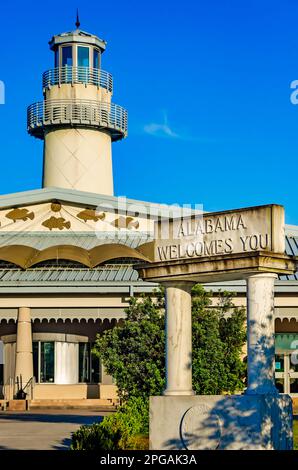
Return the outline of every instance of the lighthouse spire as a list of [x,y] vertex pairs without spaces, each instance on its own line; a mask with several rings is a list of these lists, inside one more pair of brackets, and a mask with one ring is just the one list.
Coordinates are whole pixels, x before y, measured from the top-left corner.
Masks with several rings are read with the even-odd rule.
[[80,26],[79,14],[79,11],[77,7],[76,21],[75,25],[78,30]]

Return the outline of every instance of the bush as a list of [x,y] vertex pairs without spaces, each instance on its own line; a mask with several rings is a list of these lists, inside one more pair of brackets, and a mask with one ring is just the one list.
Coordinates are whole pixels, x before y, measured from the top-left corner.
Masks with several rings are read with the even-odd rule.
[[[165,387],[165,337],[164,292],[162,289],[151,295],[143,295],[139,297],[132,297],[126,310],[127,318],[123,323],[97,336],[94,353],[100,357],[105,367],[107,373],[114,377],[116,382],[120,399],[124,401],[129,397],[142,397],[147,400],[150,395],[161,395]],[[192,290],[192,333],[193,351],[192,358],[193,380],[193,387],[197,394],[212,394],[233,393],[244,389],[244,384],[246,368],[241,358],[242,348],[246,341],[245,320],[245,312],[243,308],[238,308],[232,303],[232,293],[222,292],[217,293],[217,305],[213,305],[212,293],[207,291],[200,285],[195,285]]]
[[146,401],[150,395],[160,395],[165,387],[165,356],[164,351],[165,347],[164,298],[163,292],[158,292],[151,296],[142,295],[138,298],[134,297],[130,298],[129,306],[126,310],[127,318],[123,323],[97,336],[94,353],[99,356],[108,374],[112,375],[117,385],[120,401],[126,401],[128,397],[141,397]]
[[71,448],[73,450],[113,450],[136,449],[146,449],[148,444],[147,439],[149,427],[149,410],[148,401],[138,398],[132,398],[114,414],[106,417],[99,423],[95,423],[90,426],[86,425],[82,426],[73,434]]

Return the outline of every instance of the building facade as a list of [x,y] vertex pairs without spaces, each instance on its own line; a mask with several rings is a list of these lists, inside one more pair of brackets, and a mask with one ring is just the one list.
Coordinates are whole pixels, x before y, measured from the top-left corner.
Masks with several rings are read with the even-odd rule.
[[[43,189],[0,196],[0,363],[0,391],[2,398],[11,399],[19,388],[24,389],[28,397],[35,400],[80,399],[94,398],[112,401],[116,399],[116,387],[97,358],[91,352],[97,334],[123,321],[130,296],[152,292],[156,285],[141,280],[133,266],[139,262],[147,261],[146,244],[154,238],[154,221],[162,211],[162,206],[130,200],[125,201],[113,195],[112,143],[127,136],[127,111],[112,102],[113,82],[111,74],[102,70],[101,65],[106,43],[96,36],[82,31],[77,24],[77,30],[54,36],[49,44],[54,56],[54,68],[45,72],[42,79],[43,101],[28,107],[28,133],[44,141]],[[298,395],[298,367],[295,362],[295,340],[298,347],[298,276],[280,278],[276,283],[276,380],[279,391]],[[245,305],[245,284],[241,282],[207,285],[214,293],[214,304],[218,288],[235,292],[234,301],[235,305]],[[298,227],[287,226],[286,235],[287,253],[298,255]]]

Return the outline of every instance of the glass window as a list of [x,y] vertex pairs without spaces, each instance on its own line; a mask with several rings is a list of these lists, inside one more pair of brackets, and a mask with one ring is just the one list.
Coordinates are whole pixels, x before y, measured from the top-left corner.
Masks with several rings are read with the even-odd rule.
[[72,54],[72,46],[65,46],[67,47],[62,47],[62,66],[71,66],[73,65]]
[[79,382],[90,382],[90,344],[88,343],[79,343]]
[[279,379],[275,379],[275,384],[277,389],[279,393],[284,393],[284,379],[282,378],[277,378]]
[[94,49],[93,50],[93,68],[95,68],[99,69],[99,63],[100,65],[99,58],[99,54],[98,50]]
[[282,355],[277,354],[276,356],[275,354],[275,372],[284,372],[284,355],[280,354]]
[[100,383],[101,381],[101,366],[99,357],[95,355],[95,354],[91,352],[91,382],[94,383]]
[[59,67],[59,52],[57,48],[55,51],[55,64],[54,66],[55,68]]
[[40,382],[45,383],[43,382],[48,382],[53,383],[54,381],[54,342],[41,342],[40,345]]
[[100,359],[92,352],[93,344],[89,343],[79,343],[79,382],[100,383],[101,381],[101,370]]
[[298,371],[297,357],[297,353],[296,351],[289,355],[289,371],[297,373]]
[[78,66],[81,67],[89,67],[89,49],[88,47],[78,46]]
[[296,393],[298,393],[298,380],[297,378],[293,379],[295,378],[291,379],[290,380],[290,392],[291,394]]
[[39,382],[39,374],[38,370],[39,358],[39,343],[37,342],[33,342],[33,374],[35,378],[36,381]]

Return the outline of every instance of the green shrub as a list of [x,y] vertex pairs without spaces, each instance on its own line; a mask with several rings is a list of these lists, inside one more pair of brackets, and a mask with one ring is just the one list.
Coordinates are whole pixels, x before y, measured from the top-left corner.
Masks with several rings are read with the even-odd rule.
[[91,425],[84,425],[79,428],[72,436],[71,450],[98,450],[102,449],[101,445],[102,437],[102,433],[100,425],[102,423],[95,423]]
[[[142,397],[146,400],[149,396],[161,395],[165,387],[165,337],[164,292],[162,290],[151,295],[143,295],[139,297],[132,297],[126,310],[127,319],[117,326],[104,332],[97,336],[94,353],[100,357],[107,373],[115,379],[121,401],[126,401],[128,397]],[[217,297],[217,305],[213,305],[212,293],[204,290],[203,286],[197,285],[192,288],[192,335],[193,351],[192,358],[193,380],[193,388],[197,394],[209,394],[213,395],[238,392],[244,388],[246,367],[242,359],[242,348],[246,341],[245,318],[245,309],[236,307],[232,301],[232,294],[227,292],[218,292]]]
[[99,423],[92,424],[91,426],[85,425],[80,427],[78,431],[73,434],[71,448],[73,450],[108,450],[139,449],[146,448],[147,444],[146,437],[148,435],[149,423],[148,401],[138,398],[132,398],[115,413],[106,417]]

